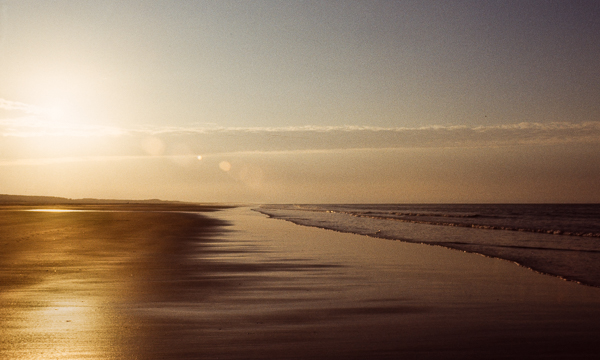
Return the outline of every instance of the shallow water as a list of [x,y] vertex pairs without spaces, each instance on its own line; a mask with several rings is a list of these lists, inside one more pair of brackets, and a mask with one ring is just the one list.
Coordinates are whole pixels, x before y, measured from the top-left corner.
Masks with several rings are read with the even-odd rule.
[[386,204],[380,205],[264,205],[256,210],[273,217],[288,220],[298,224],[389,239],[442,246],[510,260],[535,270],[593,286],[600,286],[600,205],[594,204],[569,205],[565,204],[528,205],[524,204],[467,205],[463,204],[421,205]]

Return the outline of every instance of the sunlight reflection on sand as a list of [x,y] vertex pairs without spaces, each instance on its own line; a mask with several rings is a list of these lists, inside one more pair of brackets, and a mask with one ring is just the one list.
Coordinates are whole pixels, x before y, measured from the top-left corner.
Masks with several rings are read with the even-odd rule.
[[69,212],[84,212],[97,211],[95,210],[84,210],[66,209],[28,209],[22,211],[37,212],[54,212],[58,213]]

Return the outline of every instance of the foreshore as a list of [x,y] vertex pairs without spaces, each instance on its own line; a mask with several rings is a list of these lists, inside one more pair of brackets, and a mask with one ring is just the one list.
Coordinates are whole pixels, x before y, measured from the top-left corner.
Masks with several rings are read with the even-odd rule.
[[301,226],[269,218],[246,207],[219,207],[173,208],[153,206],[133,207],[122,204],[80,208],[84,212],[30,212],[8,206],[0,209],[0,359],[438,359],[596,359],[600,351],[600,289],[542,275],[509,262],[438,247],[378,239]]

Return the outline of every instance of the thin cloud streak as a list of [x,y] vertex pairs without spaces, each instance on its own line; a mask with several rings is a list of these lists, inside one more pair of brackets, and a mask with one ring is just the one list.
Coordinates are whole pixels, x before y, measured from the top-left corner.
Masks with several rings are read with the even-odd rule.
[[[33,166],[57,164],[74,163],[101,162],[128,161],[126,160],[146,160],[167,159],[176,160],[184,156],[172,155],[151,156],[149,155],[118,155],[116,156],[94,156],[72,157],[41,158],[22,159],[10,160],[0,160],[0,166]],[[186,156],[189,158],[195,158],[192,156]]]
[[35,116],[28,116],[17,118],[0,120],[0,136],[9,137],[40,137],[45,136],[90,137],[113,136],[125,135],[125,131],[119,128],[106,126],[81,124],[71,122],[51,121],[41,117]]
[[312,150],[387,148],[452,147],[479,147],[525,145],[544,145],[574,143],[600,143],[600,122],[571,123],[565,122],[545,124],[537,123],[522,123],[503,125],[477,126],[472,127],[464,125],[439,126],[430,126],[415,128],[389,128],[366,126],[310,126],[288,127],[201,127],[161,128],[126,130],[128,134],[148,135],[160,138],[166,143],[176,141],[200,144],[202,151],[218,152]]
[[[35,116],[16,119],[0,120],[0,135],[6,138],[23,139],[39,137],[54,138],[95,138],[104,139],[116,149],[122,149],[119,155],[130,156],[147,155],[142,144],[147,143],[148,139],[161,144],[161,151],[149,155],[181,155],[181,149],[185,149],[185,154],[236,154],[258,152],[299,152],[359,149],[438,148],[513,146],[517,145],[600,144],[600,122],[583,122],[523,123],[481,126],[453,125],[440,125],[411,128],[403,127],[386,128],[382,127],[349,125],[343,126],[328,126],[242,127],[195,126],[179,127],[144,126],[128,128],[46,121]],[[85,155],[105,155],[105,153]],[[63,154],[67,157],[72,154]]]
[[479,132],[484,132],[496,130],[540,130],[544,131],[555,130],[574,130],[583,129],[588,130],[592,129],[600,131],[600,122],[594,122],[572,123],[567,122],[537,123],[522,122],[520,123],[512,124],[481,126],[476,126],[470,127],[466,125],[432,125],[420,127],[383,127],[354,125],[332,126],[307,125],[301,126],[273,127],[228,127],[210,126],[166,127],[142,127],[128,130],[132,132],[146,132],[154,135],[174,133],[197,133],[201,134],[225,132],[262,133],[284,133],[307,132],[325,133],[330,132],[358,132],[362,131],[377,132],[400,132],[437,130],[442,131],[472,130]]
[[0,98],[0,109],[22,111],[28,114],[43,114],[47,110],[41,107],[25,103],[12,101]]
[[73,163],[104,162],[113,162],[133,160],[171,160],[177,162],[183,160],[188,161],[205,161],[209,159],[231,158],[232,157],[245,156],[288,155],[303,154],[301,155],[318,154],[345,153],[372,151],[393,151],[399,149],[390,149],[373,148],[371,149],[331,149],[309,150],[292,150],[270,151],[261,151],[257,150],[215,153],[201,155],[201,160],[198,159],[198,155],[131,155],[97,156],[64,157],[42,158],[34,158],[7,160],[0,160],[0,167],[5,166],[32,166]]

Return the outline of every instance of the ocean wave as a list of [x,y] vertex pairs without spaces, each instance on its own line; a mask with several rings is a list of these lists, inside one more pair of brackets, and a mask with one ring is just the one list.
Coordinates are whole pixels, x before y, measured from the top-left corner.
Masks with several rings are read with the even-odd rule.
[[489,230],[499,230],[514,231],[538,233],[542,233],[556,235],[576,236],[587,237],[596,237],[600,238],[600,233],[566,231],[562,230],[552,229],[526,228],[505,226],[501,226],[480,224],[469,224],[453,222],[429,221],[425,220],[403,219],[394,217],[382,216],[373,216],[361,214],[346,213],[346,214],[357,217],[361,217],[377,219],[398,221],[410,223],[457,227],[465,227]]
[[[570,230],[566,229],[529,226],[514,226],[507,224],[500,225],[481,222],[487,219],[493,219],[496,221],[507,221],[507,217],[498,215],[471,213],[466,214],[454,213],[413,212],[397,212],[393,211],[389,212],[373,211],[351,211],[311,208],[310,207],[294,205],[294,210],[301,211],[344,214],[350,216],[403,222],[419,224],[424,224],[442,226],[478,228],[476,229],[513,231],[557,235],[600,238],[600,232]],[[474,219],[483,220],[478,222],[452,221],[435,220],[438,218],[463,220],[466,219]],[[284,207],[272,206],[268,208],[276,209]],[[422,219],[424,218],[433,218],[431,219]]]

